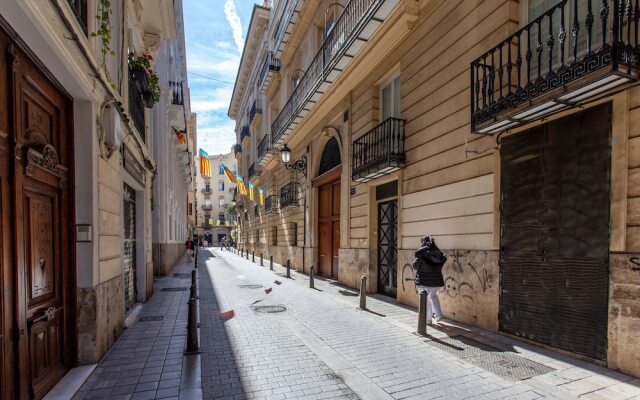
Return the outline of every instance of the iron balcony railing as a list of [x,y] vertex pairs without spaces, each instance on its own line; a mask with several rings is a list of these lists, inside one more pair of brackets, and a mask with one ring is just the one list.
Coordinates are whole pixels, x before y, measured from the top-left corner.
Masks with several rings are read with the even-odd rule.
[[[278,50],[283,40],[289,24],[294,14],[298,4],[299,0],[286,0],[286,4],[277,28],[274,35],[274,50]],[[280,0],[284,2],[285,0]]]
[[273,52],[269,51],[266,55],[259,77],[258,84],[261,89],[267,77],[269,72],[279,72],[281,67],[279,59],[275,57]]
[[280,208],[285,209],[290,207],[294,207],[299,205],[298,198],[299,184],[295,182],[291,182],[281,187],[280,192]]
[[202,209],[206,211],[208,211],[212,210],[213,206],[211,203],[207,204],[206,203],[202,205]]
[[264,204],[264,210],[266,215],[272,214],[276,212],[276,197],[272,195],[265,197]]
[[247,174],[249,182],[253,177],[257,176],[256,175],[256,170],[255,163],[252,163],[249,168],[248,170],[248,174]]
[[318,89],[337,62],[362,30],[385,0],[351,0],[347,5],[331,30],[326,37],[321,47],[307,69],[294,90],[288,101],[272,124],[273,143],[277,143],[308,102],[310,98]]
[[212,192],[211,188],[203,188],[201,191],[202,193],[206,195],[210,195]]
[[249,119],[250,123],[253,123],[254,119],[258,114],[262,114],[262,103],[261,99],[254,99],[252,107],[250,110],[249,115]]
[[258,148],[258,160],[260,160],[267,154],[268,154],[270,147],[271,147],[270,134],[265,134],[265,136],[263,137],[259,143]]
[[237,156],[237,154],[242,152],[242,147],[240,143],[237,143],[232,146],[232,151],[234,152],[234,156],[238,157]]
[[81,26],[86,35],[88,31],[87,18],[87,0],[67,0],[77,20]]
[[[585,2],[563,0],[472,62],[470,70],[471,80],[471,121],[473,130],[482,133],[493,133],[574,105],[598,92],[602,92],[636,77],[640,59],[638,25],[640,14],[637,1],[589,0]],[[533,104],[537,98],[547,102],[538,108]]]
[[176,82],[170,81],[169,83],[171,91],[172,98],[171,99],[171,103],[174,105],[184,105],[183,84],[182,82]]
[[240,142],[244,142],[243,141],[245,137],[250,137],[250,130],[249,126],[246,126],[246,125],[242,127],[241,132],[240,138]]
[[145,127],[145,105],[141,88],[141,84],[135,76],[134,71],[129,70],[128,107],[130,116],[142,140],[146,142]]
[[352,168],[352,178],[357,181],[365,182],[390,173],[395,171],[403,167],[405,162],[404,144],[405,128],[405,120],[397,118],[389,118],[378,125],[354,141],[353,145]]

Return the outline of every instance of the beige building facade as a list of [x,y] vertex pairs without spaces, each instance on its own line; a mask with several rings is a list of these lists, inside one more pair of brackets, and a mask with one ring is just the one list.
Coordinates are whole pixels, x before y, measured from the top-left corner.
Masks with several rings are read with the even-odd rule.
[[234,227],[236,219],[234,214],[229,212],[228,207],[233,203],[236,186],[229,182],[222,168],[222,164],[235,174],[237,170],[236,160],[233,153],[209,155],[212,177],[199,173],[197,177],[197,221],[197,234],[211,246],[219,246],[223,238],[231,240],[231,231]]
[[[637,98],[638,47],[634,35],[636,21],[614,1],[554,2],[497,0],[374,0],[326,1],[282,0],[255,6],[228,115],[236,121],[239,174],[264,191],[265,204],[239,197],[239,246],[306,272],[313,266],[316,273],[356,289],[363,275],[368,277],[368,292],[385,294],[403,304],[418,305],[411,264],[421,236],[432,235],[448,256],[440,297],[446,317],[555,348],[636,376],[640,375],[638,336],[640,315],[638,311],[640,234],[638,227],[639,165]],[[283,164],[280,153],[285,144],[291,151],[290,164]]]

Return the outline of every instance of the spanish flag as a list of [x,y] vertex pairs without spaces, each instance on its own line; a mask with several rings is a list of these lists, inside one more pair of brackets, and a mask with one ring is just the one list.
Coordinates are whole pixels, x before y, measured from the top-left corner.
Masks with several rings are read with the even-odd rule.
[[260,188],[258,189],[259,193],[259,201],[260,205],[264,205],[264,192],[262,188]]
[[249,182],[248,184],[249,188],[249,197],[251,201],[254,201],[254,186],[253,182]]
[[236,175],[237,180],[238,190],[241,195],[247,195],[247,190],[244,184],[244,181],[242,177],[238,174],[239,175]]
[[200,169],[201,175],[212,177],[211,164],[208,158],[208,153],[207,153],[203,150],[200,147],[199,151],[200,159]]
[[236,178],[230,170],[223,164],[221,164],[224,170],[224,173],[229,180],[231,184],[237,184],[237,180]]

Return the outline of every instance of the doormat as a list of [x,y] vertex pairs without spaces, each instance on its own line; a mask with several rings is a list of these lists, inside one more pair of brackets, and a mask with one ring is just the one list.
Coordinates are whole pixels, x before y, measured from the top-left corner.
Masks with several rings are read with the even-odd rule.
[[502,350],[461,335],[432,340],[428,342],[430,345],[455,356],[506,379],[513,381],[523,380],[548,373],[555,369],[519,356],[512,352]]
[[189,287],[169,287],[167,288],[163,288],[159,290],[162,291],[167,292],[171,292],[184,291],[189,290]]
[[163,321],[164,316],[158,315],[153,315],[149,316],[142,316],[138,318],[138,322],[150,322]]

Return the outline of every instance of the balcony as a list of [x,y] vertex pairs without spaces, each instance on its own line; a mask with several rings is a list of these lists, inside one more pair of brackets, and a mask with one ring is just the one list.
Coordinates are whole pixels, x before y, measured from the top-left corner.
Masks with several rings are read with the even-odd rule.
[[277,212],[277,207],[276,202],[277,200],[275,196],[271,195],[265,198],[264,203],[264,209],[265,215],[268,215],[273,214]]
[[262,109],[262,103],[261,99],[254,99],[253,104],[248,116],[249,116],[249,120],[252,126],[257,126],[260,122],[263,110]]
[[298,198],[299,184],[294,182],[291,182],[280,188],[280,208],[285,209],[293,207],[297,207],[299,204]]
[[232,150],[234,153],[234,155],[237,159],[238,155],[238,154],[242,152],[242,147],[240,143],[237,143],[232,146]]
[[391,173],[404,167],[405,159],[404,146],[405,120],[394,118],[389,118],[378,125],[354,141],[353,145],[352,168],[352,180],[360,182],[366,182]]
[[204,188],[200,191],[205,195],[211,195],[212,193],[212,192],[211,188]]
[[206,203],[202,205],[202,210],[205,211],[211,211],[213,207],[212,204],[213,203]]
[[252,163],[249,168],[248,171],[247,177],[248,181],[251,181],[256,175],[256,170],[255,163]]
[[140,80],[144,79],[146,82],[146,77],[143,78],[144,74],[138,74],[137,71],[129,70],[128,91],[128,106],[129,114],[142,140],[146,141],[145,120],[145,101],[143,95],[142,88],[145,84]]
[[272,79],[273,73],[278,73],[280,70],[280,60],[274,56],[273,52],[269,51],[267,53],[259,76],[258,85],[260,89],[260,93],[263,94],[265,93],[265,89],[268,85]]
[[88,33],[87,16],[87,0],[68,0],[69,5],[78,22],[82,28],[86,35]]
[[258,165],[262,166],[266,165],[269,160],[267,156],[271,154],[269,150],[271,149],[271,134],[266,134],[261,140],[258,146],[258,151],[257,155],[258,159]]
[[287,141],[288,137],[315,105],[356,55],[366,42],[375,32],[399,0],[351,0],[329,33],[286,104],[272,124],[273,143],[281,144]]
[[[299,12],[304,1],[298,0],[281,0],[278,4],[286,4],[277,28],[273,35],[274,51],[276,56],[279,56],[283,50],[293,30],[293,26],[296,24],[300,17],[300,13]],[[275,15],[280,14],[276,11]]]
[[181,82],[177,82],[169,81],[169,84],[171,92],[171,104],[175,105],[184,106],[183,83]]
[[484,134],[494,134],[564,110],[578,106],[616,87],[637,79],[640,65],[640,53],[638,45],[638,9],[634,11],[631,2],[620,2],[611,0],[599,1],[592,9],[592,0],[585,3],[564,0],[475,60],[471,64],[471,123],[473,132]]
[[240,136],[240,140],[241,144],[243,142],[245,138],[249,138],[250,136],[250,130],[249,126],[246,126],[246,125],[242,127]]

